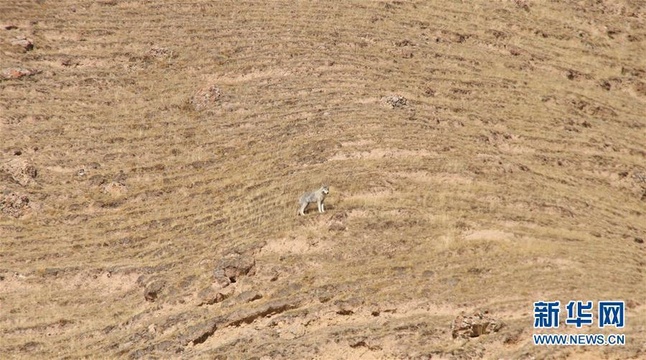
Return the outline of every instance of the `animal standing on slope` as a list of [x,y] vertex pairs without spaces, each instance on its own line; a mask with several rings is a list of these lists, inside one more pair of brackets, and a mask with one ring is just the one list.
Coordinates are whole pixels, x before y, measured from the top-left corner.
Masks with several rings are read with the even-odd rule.
[[305,215],[305,211],[307,207],[310,203],[317,203],[318,207],[318,211],[321,213],[325,212],[324,205],[324,201],[325,197],[329,194],[329,187],[326,185],[324,185],[320,188],[312,192],[306,193],[302,195],[299,201],[300,207],[299,211],[299,215]]

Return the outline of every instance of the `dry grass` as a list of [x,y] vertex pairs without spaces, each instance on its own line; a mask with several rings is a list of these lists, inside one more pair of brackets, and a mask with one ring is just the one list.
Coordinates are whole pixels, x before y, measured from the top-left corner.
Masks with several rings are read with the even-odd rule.
[[[257,1],[64,1],[0,3],[0,25],[14,24],[18,29],[0,29],[0,68],[19,67],[43,71],[31,77],[0,81],[0,163],[19,157],[39,169],[35,183],[22,186],[0,172],[0,190],[28,195],[31,209],[19,219],[0,212],[0,352],[15,358],[178,357],[363,358],[639,358],[645,351],[645,246],[634,239],[645,238],[646,185],[638,176],[646,174],[646,95],[645,8],[636,1],[579,2],[485,1],[465,3],[433,1]],[[531,303],[538,300],[630,300],[625,348],[538,348],[531,345]],[[235,295],[251,289],[264,296],[252,304],[233,301],[196,307],[196,295],[213,282],[213,263],[233,249],[266,242],[256,255],[256,273],[235,283]],[[201,344],[182,344],[181,339],[202,322],[271,301],[305,297],[297,308],[243,325],[222,328]],[[508,325],[499,333],[467,341],[451,339],[449,323],[457,314],[485,308]],[[298,195],[325,182],[331,185],[327,214],[296,217]],[[221,98],[198,111],[189,103],[196,91],[217,85]],[[156,302],[145,302],[142,287],[153,279],[167,282]],[[8,41],[23,34],[35,41],[33,51],[21,52]],[[381,99],[396,94],[407,98],[406,106],[390,109]],[[354,313],[341,316],[336,309],[339,301],[351,301]],[[342,231],[328,230],[336,220],[345,224]],[[112,181],[126,186],[104,189]]]

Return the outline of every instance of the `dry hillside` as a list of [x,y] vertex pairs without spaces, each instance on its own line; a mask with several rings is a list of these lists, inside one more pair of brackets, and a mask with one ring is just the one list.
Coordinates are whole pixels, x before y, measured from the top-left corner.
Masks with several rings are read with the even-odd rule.
[[[516,1],[337,1],[291,0],[251,1],[20,0],[0,3],[0,357],[11,359],[181,358],[186,359],[644,359],[646,355],[646,4],[640,0]],[[541,300],[626,300],[625,347],[541,347],[532,345],[533,302]],[[495,331],[474,338],[452,337],[452,322],[457,316],[478,311],[495,320]],[[311,205],[306,216],[297,216],[299,195],[324,183],[331,185],[325,214]],[[579,332],[609,333],[592,325]]]

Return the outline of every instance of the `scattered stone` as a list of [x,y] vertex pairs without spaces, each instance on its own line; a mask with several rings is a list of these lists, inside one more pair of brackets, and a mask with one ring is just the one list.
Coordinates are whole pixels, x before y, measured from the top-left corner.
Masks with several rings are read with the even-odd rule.
[[638,68],[627,68],[622,66],[621,69],[621,75],[628,75],[632,77],[636,77],[640,78],[646,75],[646,70]]
[[476,267],[472,267],[467,270],[467,273],[474,275],[481,275],[490,271],[490,270],[486,268]]
[[156,46],[154,47],[153,47],[149,50],[147,55],[152,58],[164,58],[171,57],[175,54],[170,50],[162,47],[158,47]]
[[477,337],[481,335],[499,331],[504,325],[503,323],[489,316],[487,312],[476,312],[472,315],[466,316],[462,314],[456,317],[452,324],[452,336],[454,339],[459,337],[462,338],[470,338]]
[[392,109],[399,108],[403,107],[407,105],[407,99],[402,96],[396,95],[389,95],[391,96],[387,96],[382,99],[384,103]]
[[166,283],[164,280],[158,279],[160,280],[155,280],[150,283],[145,287],[144,292],[144,297],[146,301],[153,302],[157,299],[160,293],[164,287],[165,287]]
[[43,348],[44,344],[40,342],[32,341],[30,341],[20,346],[19,348],[21,352],[35,352],[40,350]]
[[29,199],[27,195],[26,195],[8,191],[0,193],[0,213],[15,218],[19,218],[25,215],[31,208]]
[[89,182],[90,186],[101,186],[107,183],[107,182],[106,178],[100,175],[94,175],[89,178]]
[[19,158],[15,158],[0,166],[0,172],[3,172],[7,174],[17,183],[24,186],[35,184],[35,179],[38,174],[37,169],[31,163],[26,160]]
[[324,303],[325,303],[331,300],[335,295],[338,291],[335,286],[331,285],[327,285],[312,289],[311,293],[319,302]]
[[462,43],[469,37],[459,33],[446,30],[440,30],[435,33],[435,37],[434,39],[436,43]]
[[514,4],[515,3],[517,7],[527,12],[531,11],[530,10],[530,7],[528,1],[526,0],[514,0]]
[[357,298],[353,298],[348,300],[338,300],[333,303],[336,307],[336,313],[340,315],[351,315],[355,313],[357,308],[363,304],[363,301]]
[[565,74],[568,80],[579,80],[584,79],[588,80],[592,77],[589,75],[573,69],[568,69]]
[[236,254],[231,254],[219,260],[216,264],[214,275],[216,281],[222,288],[236,282],[239,276],[246,275],[255,275],[255,259],[251,256]]
[[249,290],[250,291],[245,291],[238,295],[234,300],[238,303],[246,303],[254,301],[263,298],[263,295],[257,291]]
[[188,328],[188,333],[181,338],[180,342],[183,347],[191,343],[194,345],[202,343],[212,336],[218,327],[218,326],[223,320],[220,318],[216,318],[201,323]]
[[123,170],[120,170],[118,174],[114,176],[113,181],[121,184],[124,185],[126,184],[127,176]]
[[114,197],[120,197],[124,195],[128,192],[128,190],[127,186],[122,183],[113,181],[104,185],[102,188],[102,192],[106,194],[108,194]]
[[409,59],[414,57],[414,52],[410,50],[403,50],[399,52],[400,57],[405,59]]
[[214,85],[210,85],[197,91],[189,101],[195,110],[200,111],[205,109],[209,107],[218,102],[221,96],[221,89]]
[[379,350],[382,348],[378,343],[374,343],[374,342],[364,337],[359,337],[357,338],[348,340],[348,343],[351,348],[364,347],[372,351]]
[[397,312],[397,308],[389,307],[384,307],[380,305],[373,304],[370,310],[370,314],[375,317],[379,316],[383,313],[391,313],[393,314]]
[[67,58],[61,61],[61,65],[66,67],[75,66],[79,66],[80,64],[80,62],[75,60],[71,58]]
[[20,68],[4,68],[0,74],[1,77],[5,79],[17,79],[28,76],[32,76],[41,72],[40,70],[32,70]]
[[2,27],[4,30],[13,30],[18,29],[18,26],[11,24],[6,24],[2,25]]
[[23,52],[25,52],[33,50],[34,45],[33,44],[33,40],[25,37],[18,37],[10,41],[12,45],[19,47],[21,47]]
[[636,237],[635,236],[634,241],[639,244],[643,244],[644,242],[644,240],[642,238]]
[[223,301],[230,297],[234,292],[233,287],[217,288],[213,286],[209,286],[199,292],[198,297],[199,301],[198,306],[208,305],[212,305]]
[[635,81],[633,86],[636,93],[643,96],[646,96],[646,83],[638,81]]
[[604,90],[609,91],[611,90],[612,86],[610,82],[606,80],[600,80],[599,82],[599,86],[604,89]]

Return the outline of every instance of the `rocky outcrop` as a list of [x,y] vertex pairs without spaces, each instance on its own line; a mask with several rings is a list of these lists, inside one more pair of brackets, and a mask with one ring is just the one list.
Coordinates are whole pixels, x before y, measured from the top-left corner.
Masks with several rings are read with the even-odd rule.
[[502,322],[489,316],[487,312],[475,312],[474,314],[466,316],[467,315],[462,314],[456,317],[452,324],[452,338],[471,338],[494,332],[498,332],[504,325]]

